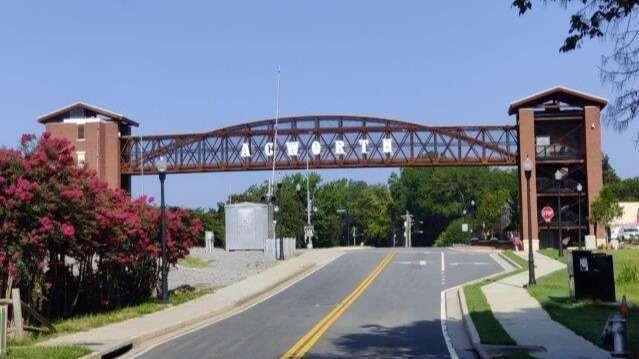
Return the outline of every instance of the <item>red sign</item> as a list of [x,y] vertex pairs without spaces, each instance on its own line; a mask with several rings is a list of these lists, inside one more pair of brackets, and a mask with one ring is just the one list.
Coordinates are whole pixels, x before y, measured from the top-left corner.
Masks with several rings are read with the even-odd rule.
[[554,216],[554,212],[553,208],[549,206],[544,206],[541,211],[541,215],[545,222],[548,223],[551,221]]

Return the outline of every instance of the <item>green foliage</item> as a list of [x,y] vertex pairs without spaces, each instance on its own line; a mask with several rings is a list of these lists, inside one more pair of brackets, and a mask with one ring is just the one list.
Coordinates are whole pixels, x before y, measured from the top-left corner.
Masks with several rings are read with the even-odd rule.
[[[214,245],[217,247],[224,247],[225,243],[225,219],[224,204],[219,202],[216,209],[207,209],[199,208],[191,211],[192,217],[199,219],[202,224],[204,231],[212,231],[214,234]],[[204,246],[204,237],[198,238],[200,246]]]
[[621,267],[621,271],[616,275],[615,282],[620,285],[626,285],[639,282],[639,268],[635,265],[625,264]]
[[603,183],[606,184],[620,181],[620,179],[617,174],[615,170],[611,165],[609,156],[605,153],[602,160],[602,165]]
[[502,211],[508,204],[511,200],[509,192],[504,189],[498,189],[496,190],[484,192],[481,197],[479,203],[476,216],[478,223],[485,223],[487,229],[492,228],[498,224],[501,218]]
[[[636,5],[636,1],[618,0],[596,0],[592,1],[578,0],[545,0],[537,2],[545,3],[555,3],[565,8],[569,5],[578,4],[587,4],[586,8],[579,8],[570,18],[570,24],[569,33],[559,51],[566,52],[571,51],[580,47],[583,39],[590,39],[603,37],[608,32],[615,32],[614,26],[617,21],[621,21],[631,16]],[[514,0],[512,4],[518,9],[520,16],[532,9],[534,0]]]
[[617,198],[621,201],[639,201],[639,177],[634,177],[621,180],[609,182],[606,186],[610,188],[614,193]]
[[72,359],[79,358],[92,352],[85,348],[78,346],[59,346],[53,347],[31,346],[27,346],[25,347],[10,347],[6,356],[0,356],[4,359]]
[[[473,220],[471,218],[464,217],[453,220],[444,231],[440,233],[437,239],[434,244],[439,247],[450,246],[454,244],[469,244],[472,236],[472,232],[470,230],[472,227]],[[462,231],[462,224],[469,224],[469,231]]]
[[596,200],[591,204],[591,219],[598,224],[606,227],[617,217],[622,216],[623,212],[613,191],[608,186],[604,186]]
[[[356,228],[356,241],[375,246],[390,246],[395,233],[398,241],[403,241],[403,220],[401,216],[408,210],[414,217],[413,245],[431,245],[452,220],[462,217],[465,210],[469,215],[477,209],[471,206],[471,201],[480,202],[483,197],[485,218],[490,213],[488,205],[510,203],[513,223],[517,224],[518,212],[517,200],[518,192],[518,182],[516,171],[478,167],[446,167],[442,168],[405,168],[391,175],[387,186],[343,179],[323,183],[319,175],[312,173],[310,179],[310,189],[317,212],[312,214],[315,228],[314,246],[319,247],[353,244],[352,231]],[[306,176],[299,173],[284,177],[276,190],[276,201],[280,210],[277,215],[277,235],[298,238],[298,246],[303,246],[303,228],[306,223]],[[265,184],[251,186],[246,192],[232,195],[233,202],[242,201],[263,202],[268,188]],[[465,241],[470,238],[470,232],[460,239],[447,239],[441,243]],[[203,220],[205,229],[212,227]],[[222,215],[219,219],[220,227],[223,220]],[[216,231],[216,239],[220,237]],[[491,223],[496,221],[491,217]],[[489,192],[493,194],[484,196]]]
[[[392,228],[401,234],[403,222],[400,216],[407,210],[414,215],[416,220],[423,220],[423,225],[417,228],[424,230],[424,234],[413,239],[414,245],[430,245],[446,227],[451,220],[463,216],[463,211],[472,212],[471,201],[478,202],[485,191],[503,190],[510,194],[510,198],[517,199],[517,178],[515,170],[505,170],[480,167],[446,167],[444,168],[402,168],[399,173],[393,173],[389,179],[389,185],[392,201],[390,213],[393,220]],[[510,211],[517,218],[518,209]]]

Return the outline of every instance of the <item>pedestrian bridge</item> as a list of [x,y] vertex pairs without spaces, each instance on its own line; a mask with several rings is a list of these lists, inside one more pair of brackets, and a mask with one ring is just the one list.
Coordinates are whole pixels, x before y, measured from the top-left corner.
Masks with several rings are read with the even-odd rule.
[[273,119],[247,123],[203,133],[151,136],[125,136],[121,138],[121,173],[133,175],[156,172],[154,162],[162,155],[168,163],[167,172],[172,173],[266,170],[272,168],[274,156],[276,169],[298,169],[308,167],[313,168],[330,168],[486,165],[495,166],[517,165],[517,126],[461,126],[437,127],[376,117],[345,115],[312,115],[281,118],[277,121]]

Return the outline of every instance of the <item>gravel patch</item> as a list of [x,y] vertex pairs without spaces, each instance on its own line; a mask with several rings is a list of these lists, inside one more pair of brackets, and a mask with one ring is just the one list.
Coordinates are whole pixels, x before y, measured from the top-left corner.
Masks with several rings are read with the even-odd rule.
[[266,257],[262,251],[240,251],[226,252],[225,250],[217,248],[210,253],[203,247],[193,247],[190,251],[190,255],[210,262],[208,267],[204,268],[190,268],[179,265],[169,271],[169,288],[173,289],[183,285],[187,285],[191,286],[202,285],[213,287],[222,287],[241,280],[260,272],[276,264],[276,260]]

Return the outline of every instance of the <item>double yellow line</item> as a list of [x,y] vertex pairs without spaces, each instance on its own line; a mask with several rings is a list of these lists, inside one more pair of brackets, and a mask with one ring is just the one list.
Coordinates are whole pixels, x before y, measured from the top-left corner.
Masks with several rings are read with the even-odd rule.
[[356,301],[375,280],[384,269],[392,260],[396,253],[394,250],[387,254],[367,276],[360,282],[356,288],[339,303],[311,329],[294,344],[288,351],[283,354],[281,358],[302,358],[315,344],[322,336],[345,311]]

